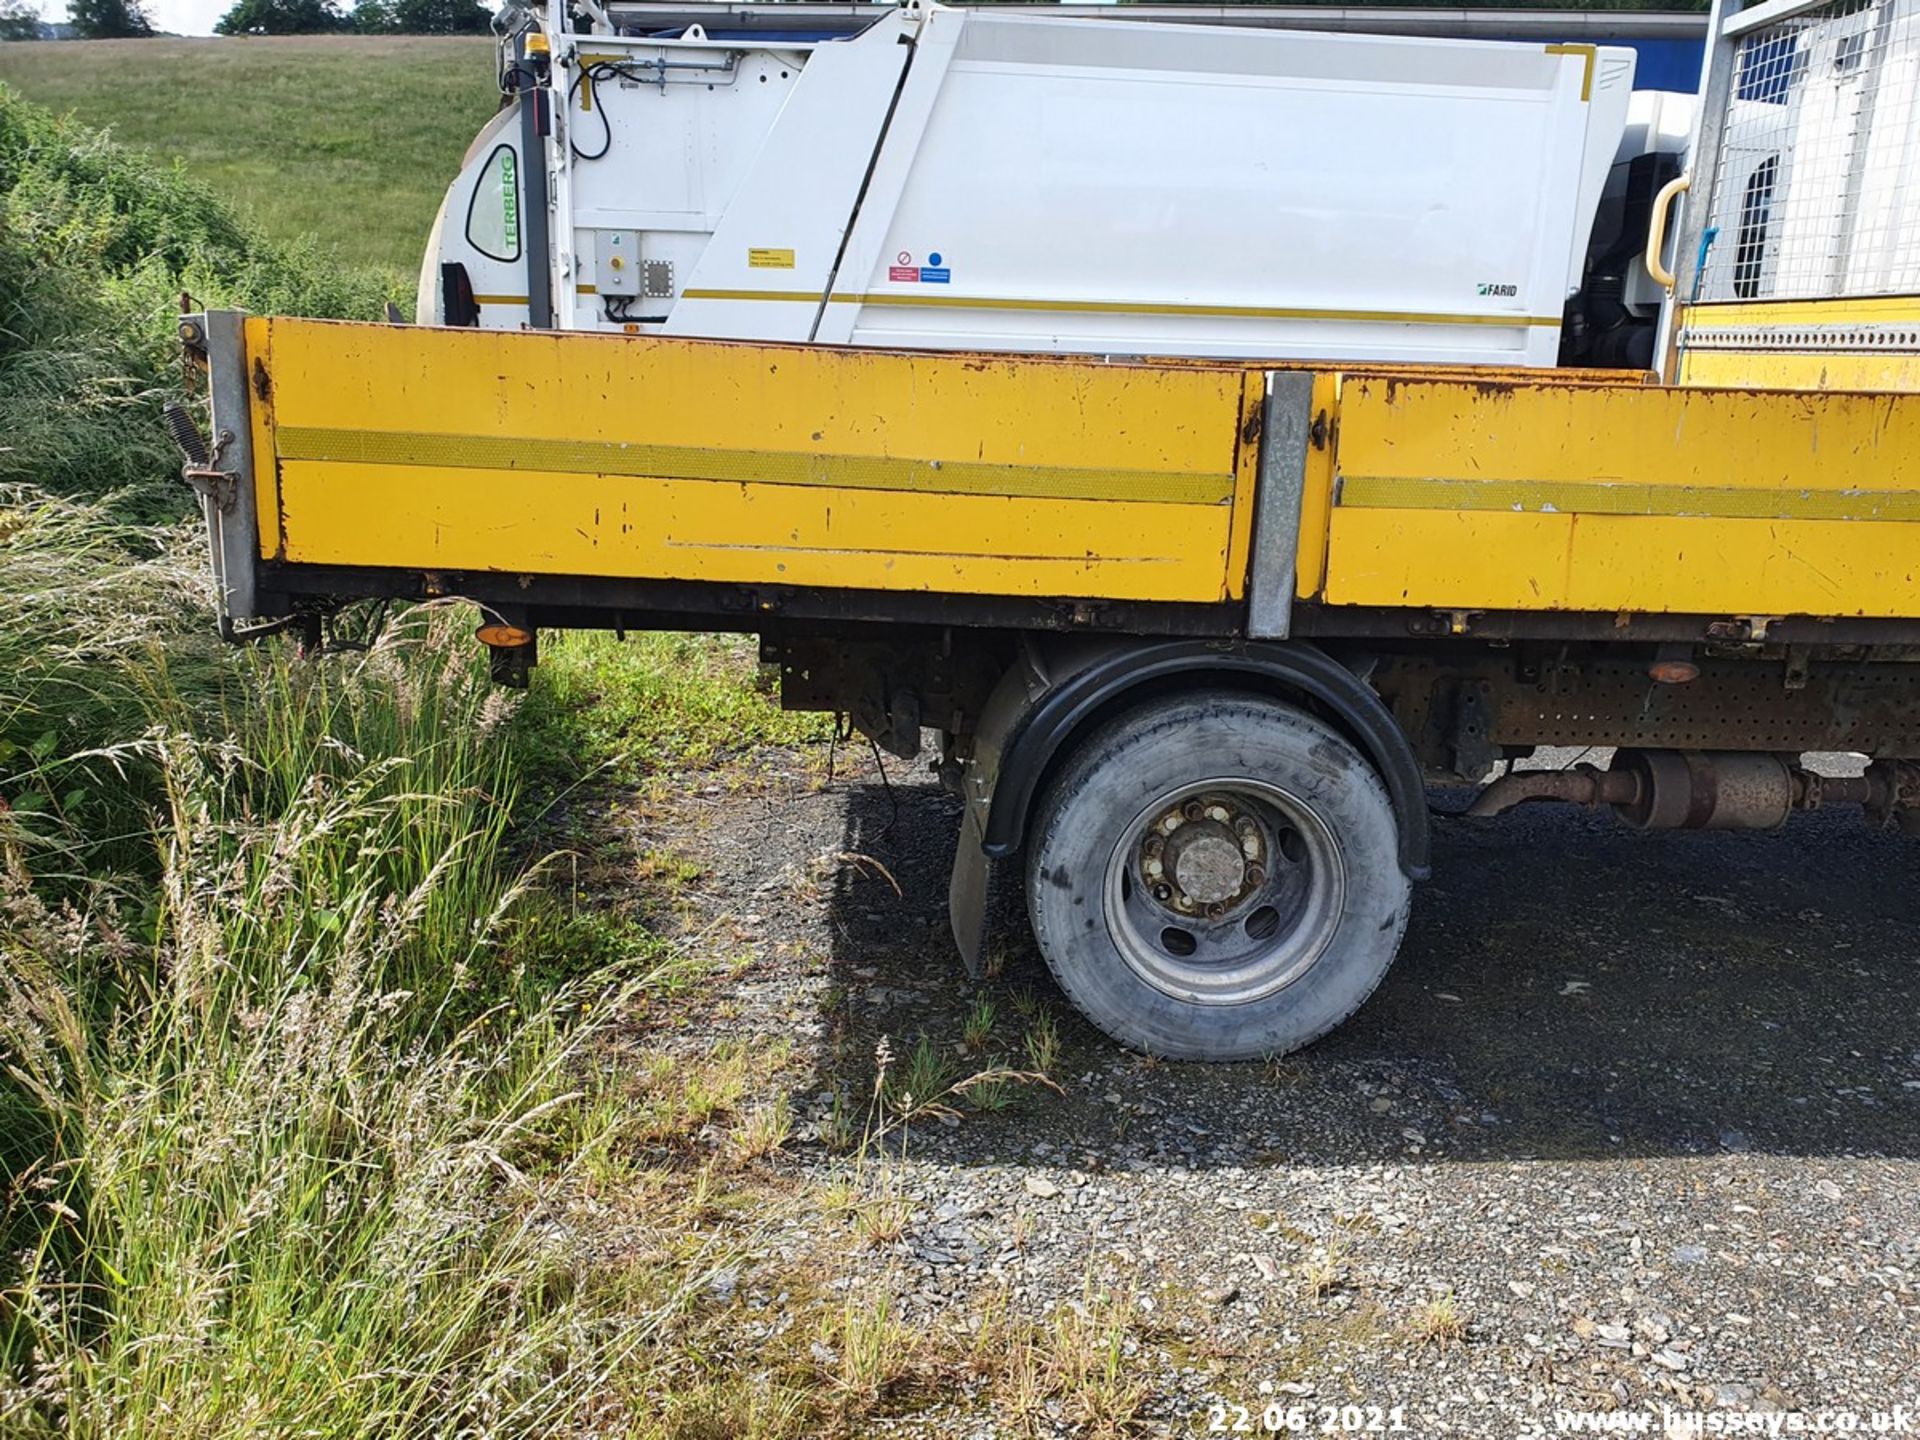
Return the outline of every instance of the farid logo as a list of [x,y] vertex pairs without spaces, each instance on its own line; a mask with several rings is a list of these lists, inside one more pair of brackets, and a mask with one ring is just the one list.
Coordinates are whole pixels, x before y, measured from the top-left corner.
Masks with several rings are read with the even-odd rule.
[[1477,295],[1484,297],[1513,297],[1517,295],[1517,286],[1513,284],[1502,284],[1482,282],[1477,285]]

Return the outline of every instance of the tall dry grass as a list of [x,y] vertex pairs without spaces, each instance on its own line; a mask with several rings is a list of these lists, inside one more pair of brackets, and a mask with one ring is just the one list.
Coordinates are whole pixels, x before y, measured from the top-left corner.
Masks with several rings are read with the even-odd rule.
[[[566,1216],[547,1208],[605,1116],[575,1085],[596,1025],[583,1001],[646,976],[600,974],[552,986],[542,962],[565,934],[509,845],[518,774],[501,701],[445,618],[423,611],[368,654],[315,661],[173,643],[209,621],[194,572],[166,535],[118,524],[97,509],[15,489],[0,501],[0,709],[53,742],[14,745],[0,775],[9,810],[0,841],[0,1054],[5,1060],[4,1268],[0,1270],[0,1433],[93,1436],[567,1434],[600,1424],[613,1370],[647,1325],[596,1291]],[[139,841],[107,844],[88,818],[111,816]]]
[[[628,992],[654,984],[645,937],[558,901],[517,846],[528,728],[485,683],[464,622],[432,609],[411,612],[369,653],[298,659],[280,642],[238,652],[216,643],[201,547],[157,414],[180,380],[171,319],[179,291],[264,311],[349,316],[376,310],[380,284],[262,238],[193,182],[0,90],[0,1437],[491,1436],[623,1433],[645,1400],[674,1313],[726,1256],[698,1245],[656,1285],[633,1284],[589,1249],[572,1207],[605,1178],[624,1116],[612,1078],[583,1060]],[[577,721],[592,699],[584,688],[548,711],[546,731]]]

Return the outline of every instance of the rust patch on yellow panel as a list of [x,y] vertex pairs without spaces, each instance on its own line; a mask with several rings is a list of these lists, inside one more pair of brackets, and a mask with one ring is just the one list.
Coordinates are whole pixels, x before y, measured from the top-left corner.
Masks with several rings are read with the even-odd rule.
[[[251,428],[258,541],[263,559],[284,557],[285,539],[279,492],[272,403],[271,323],[260,317],[247,317],[242,323],[243,347],[252,375],[266,375],[265,395],[255,395],[249,406]],[[260,389],[256,379],[253,388]]]
[[1296,593],[1303,598],[1319,595],[1326,582],[1328,529],[1334,483],[1340,394],[1346,377],[1334,372],[1323,372],[1315,376],[1311,404],[1313,419],[1306,460],[1297,562]]
[[1242,599],[1246,592],[1250,563],[1252,530],[1261,447],[1265,440],[1260,430],[1265,408],[1266,377],[1262,371],[1250,371],[1244,377],[1239,425],[1233,509],[1222,599]]

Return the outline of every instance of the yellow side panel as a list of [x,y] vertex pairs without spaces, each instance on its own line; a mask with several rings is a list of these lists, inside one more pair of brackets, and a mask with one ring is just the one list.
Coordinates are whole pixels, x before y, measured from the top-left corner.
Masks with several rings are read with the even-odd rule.
[[[1206,519],[1225,514],[1214,508],[984,496],[948,496],[934,497],[854,490],[751,484],[705,485],[643,477],[614,477],[588,488],[578,475],[451,469],[434,472],[435,483],[404,485],[381,467],[346,467],[291,461],[282,465],[281,485],[290,517],[287,560],[411,568],[504,569],[518,573],[633,576],[1021,595],[1219,598],[1224,531]],[[317,541],[298,517],[308,511],[350,509],[367,518],[355,528],[324,526]]]
[[1682,307],[1677,321],[1680,338],[1678,380],[1682,385],[1780,389],[1920,392],[1920,295],[1870,298],[1702,304]]
[[1744,352],[1693,350],[1683,353],[1679,375],[1682,385],[1786,390],[1793,389],[1920,392],[1920,354],[1832,354],[1758,350]]
[[[273,454],[272,408],[257,393],[250,409],[252,455],[256,458],[253,477],[258,530],[263,554],[272,555],[278,547],[282,525],[279,510],[279,492],[274,466],[268,460]],[[247,317],[242,324],[244,353],[250,357],[265,356],[272,321],[262,317]]]
[[[1238,599],[1244,596],[1249,565],[1260,453],[1259,441],[1243,433],[1238,452],[1232,520],[1226,564],[1229,598]],[[1266,374],[1259,369],[1242,373],[1242,415],[1261,414],[1266,390]]]
[[1920,397],[1896,395],[1776,394],[1631,386],[1613,388],[1347,377],[1340,399],[1335,502],[1328,524],[1327,602],[1436,608],[1912,616],[1920,608]]
[[1715,326],[1825,324],[1920,324],[1920,295],[1794,300],[1766,300],[1700,303],[1681,307],[1681,323]]
[[279,319],[249,322],[256,386],[269,392],[273,496],[264,495],[263,552],[293,562],[1141,600],[1218,601],[1241,593],[1245,562],[1229,563],[1237,495],[1245,505],[1253,458],[1241,440],[1244,412],[1259,394],[1240,367],[1154,367],[963,355],[917,355],[658,339],[368,326]]
[[1738,615],[1825,615],[1912,616],[1920,613],[1920,536],[1911,525],[1649,518],[1591,515],[1341,509],[1333,517],[1331,544],[1335,562],[1327,597],[1335,603],[1463,609],[1566,609]]

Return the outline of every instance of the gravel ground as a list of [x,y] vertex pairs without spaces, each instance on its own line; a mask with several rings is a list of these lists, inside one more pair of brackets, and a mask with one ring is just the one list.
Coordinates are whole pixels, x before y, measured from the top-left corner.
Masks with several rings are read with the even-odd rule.
[[[1359,1015],[1310,1051],[1272,1063],[1212,1067],[1148,1062],[1119,1049],[1071,1012],[1020,931],[997,978],[969,986],[946,935],[945,892],[958,808],[929,781],[860,764],[823,787],[816,759],[769,750],[620,813],[633,852],[672,853],[699,870],[659,919],[734,967],[688,1003],[664,1044],[697,1048],[741,1034],[794,1041],[803,1073],[789,1084],[797,1130],[779,1163],[803,1183],[845,1172],[816,1134],[834,1093],[867,1096],[883,1035],[897,1058],[923,1037],[956,1058],[966,1006],[983,993],[997,1009],[992,1053],[1016,1057],[1037,1008],[1059,1017],[1058,1094],[1036,1090],[1005,1112],[916,1127],[889,1174],[915,1208],[898,1241],[865,1248],[803,1222],[783,1244],[837,1246],[850,1284],[885,1284],[908,1323],[962,1328],[995,1295],[1034,1315],[1108,1290],[1138,1316],[1127,1364],[1150,1393],[1141,1424],[1151,1432],[1204,1433],[1221,1405],[1301,1407],[1315,1432],[1332,1405],[1401,1407],[1407,1434],[1554,1434],[1556,1410],[1861,1411],[1920,1404],[1920,1050],[1914,847],[1840,812],[1799,817],[1780,835],[1641,835],[1567,807],[1531,807],[1497,822],[1438,819],[1434,880],[1420,888],[1401,960]],[[887,1423],[896,1433],[998,1433],[964,1404],[935,1403]]]

